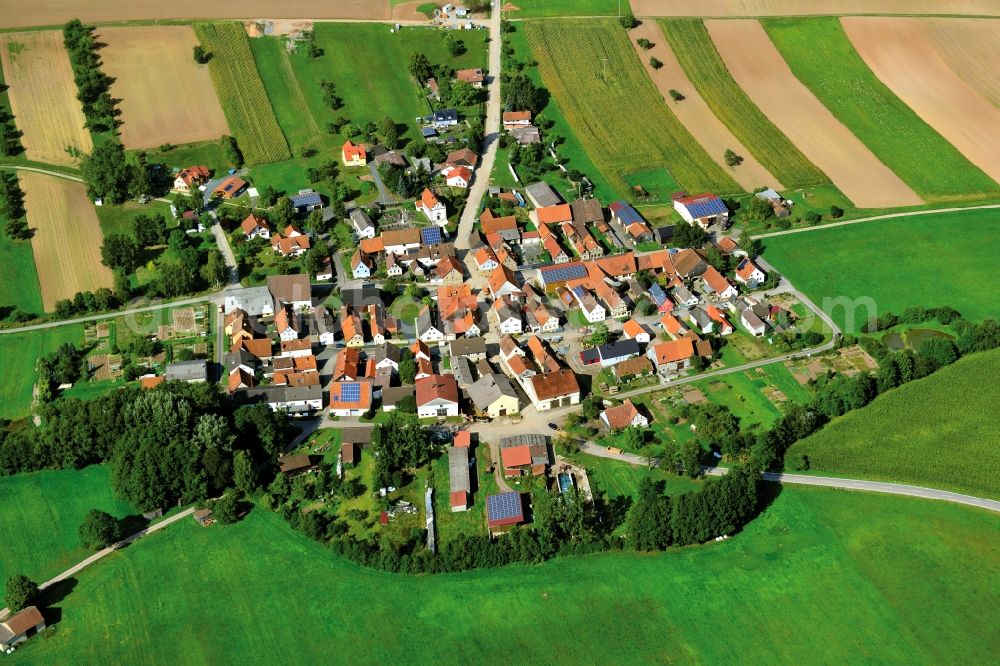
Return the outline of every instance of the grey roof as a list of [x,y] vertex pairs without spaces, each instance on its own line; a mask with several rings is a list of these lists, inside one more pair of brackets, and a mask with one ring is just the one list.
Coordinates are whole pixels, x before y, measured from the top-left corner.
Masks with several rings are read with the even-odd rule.
[[250,316],[261,316],[265,310],[269,312],[273,311],[274,300],[272,294],[267,286],[231,289],[225,292],[225,300],[224,309],[227,314],[235,309],[242,309]]
[[316,333],[321,334],[329,332],[335,332],[338,330],[331,311],[325,306],[321,306],[316,308],[313,314],[313,326]]
[[180,361],[167,366],[165,372],[165,376],[167,380],[193,381],[205,381],[207,378],[207,361],[203,360],[191,360],[189,361]]
[[302,190],[297,194],[291,195],[290,198],[291,203],[294,208],[299,208],[305,206],[322,206],[322,200],[320,194],[312,190]]
[[257,364],[257,359],[244,349],[240,349],[234,352],[227,353],[225,357],[226,366],[229,373],[236,371],[240,366],[253,367]]
[[366,307],[371,304],[382,304],[382,300],[381,295],[377,286],[371,284],[367,284],[357,288],[341,289],[341,298],[344,304],[356,308]]
[[632,339],[624,339],[619,341],[599,346],[597,349],[602,359],[608,359],[619,358],[625,356],[638,356],[640,352],[638,343]]
[[741,314],[742,319],[748,327],[752,329],[763,328],[766,326],[759,316],[754,312],[752,308],[746,308]]
[[529,198],[536,207],[542,207],[554,205],[561,203],[561,198],[547,183],[539,181],[528,186],[525,191]]
[[355,208],[351,210],[349,214],[355,229],[361,230],[374,227],[373,223],[369,216],[360,208]]
[[341,439],[342,443],[355,444],[365,444],[370,442],[371,438],[372,428],[368,427],[348,427],[341,429]]
[[414,385],[404,385],[397,387],[391,387],[383,388],[382,393],[382,399],[383,405],[394,405],[406,397],[415,396],[415,389]]
[[463,388],[470,387],[473,383],[473,377],[471,367],[467,358],[463,357],[452,358],[451,366],[453,375],[459,387]]
[[456,110],[448,108],[450,109],[445,109],[435,110],[432,114],[432,120],[435,122],[454,121],[458,121],[458,114]]
[[276,404],[283,404],[300,401],[322,400],[322,387],[318,385],[298,386],[281,386],[269,385],[265,386],[243,389],[237,392],[247,401],[255,401],[262,398],[266,403]]
[[415,320],[416,322],[416,327],[418,335],[422,334],[426,331],[433,327],[433,319],[430,307],[425,305],[419,312]]
[[483,410],[503,396],[518,398],[517,394],[507,377],[496,373],[492,373],[482,377],[466,389],[468,395],[478,409]]
[[532,446],[545,445],[547,441],[545,436],[540,434],[523,434],[500,439],[500,448],[506,448],[524,445]]
[[673,289],[673,293],[677,301],[681,302],[685,302],[693,298],[695,296],[683,285],[679,285]]
[[375,362],[377,364],[385,359],[392,361],[397,364],[401,361],[401,350],[399,346],[387,342],[372,351],[369,355]]
[[451,341],[449,347],[452,357],[458,357],[482,354],[486,354],[486,343],[484,338],[480,337],[464,337]]
[[756,193],[756,197],[762,199],[772,201],[781,201],[782,199],[780,195],[772,188],[768,188],[760,192]]
[[690,311],[690,315],[702,329],[712,324],[712,320],[705,310],[700,307],[695,307]]
[[470,466],[469,449],[466,447],[448,447],[449,471],[449,484],[450,492],[469,492],[471,488],[470,483]]

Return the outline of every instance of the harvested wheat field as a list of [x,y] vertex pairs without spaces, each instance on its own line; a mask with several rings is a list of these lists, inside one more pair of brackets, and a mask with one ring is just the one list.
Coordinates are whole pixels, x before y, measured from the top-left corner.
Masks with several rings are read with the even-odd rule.
[[891,207],[922,204],[920,197],[887,167],[816,98],[793,74],[757,20],[708,20],[705,24],[718,51],[734,79],[760,109],[802,152],[812,162],[830,177],[833,182],[858,208]]
[[824,2],[796,0],[630,0],[630,5],[635,16],[743,17],[860,14],[911,14],[986,16],[1000,16],[1000,4],[994,0],[894,0],[828,0]]
[[[877,77],[924,120],[950,142],[968,159],[996,181],[1000,183],[1000,110],[949,67],[937,50],[918,18],[876,18],[846,17],[841,20],[845,30],[854,47]],[[995,63],[989,69],[995,70]]]
[[24,194],[28,225],[35,231],[31,243],[45,311],[52,311],[58,300],[72,297],[78,292],[113,286],[113,272],[101,263],[100,245],[104,241],[96,212],[81,183],[38,173],[20,171],[18,177]]
[[198,43],[193,29],[189,26],[102,28],[96,38],[107,45],[101,52],[104,72],[115,79],[111,89],[112,97],[121,100],[119,107],[123,123],[119,130],[125,148],[151,148],[165,143],[180,144],[216,139],[230,132],[206,65],[197,65],[192,58],[193,47]]
[[1000,21],[988,19],[952,19],[935,18],[921,20],[927,34],[936,50],[952,70],[962,79],[996,105],[1000,105]]
[[[681,122],[713,159],[742,187],[748,191],[764,186],[784,189],[784,185],[767,170],[714,114],[686,75],[658,24],[654,21],[645,21],[629,33],[633,45],[648,74],[667,104]],[[728,148],[744,158],[740,166],[730,167],[725,163],[724,154]],[[635,43],[640,38],[648,39],[655,46],[647,51]],[[668,93],[672,88],[686,97],[680,102],[674,102]],[[650,57],[655,57],[664,65],[656,70],[649,63]]]
[[24,33],[0,34],[0,54],[12,112],[17,126],[22,133],[21,142],[29,159],[58,165],[75,165],[77,160],[65,150],[71,146],[87,154],[92,148],[91,136],[84,127],[85,121],[81,105],[76,98],[77,90],[68,56],[63,46],[61,33],[56,30]]
[[263,18],[312,19],[359,19],[388,20],[391,16],[389,0],[244,0],[234,3],[214,2],[164,2],[156,0],[33,0],[3,0],[0,15],[0,29],[44,25],[60,25],[76,17],[86,23],[157,19],[240,19]]

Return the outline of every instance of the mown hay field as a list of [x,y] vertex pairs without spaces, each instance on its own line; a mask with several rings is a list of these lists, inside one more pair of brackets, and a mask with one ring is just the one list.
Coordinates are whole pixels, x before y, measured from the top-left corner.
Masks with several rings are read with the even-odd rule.
[[766,259],[836,321],[847,332],[858,332],[871,314],[868,304],[880,312],[888,310],[898,313],[908,306],[953,306],[971,321],[1000,316],[1000,282],[996,278],[996,247],[1000,246],[1000,210],[984,209],[893,218],[835,228],[820,228],[804,232],[764,239]]
[[864,408],[838,418],[814,435],[793,445],[786,454],[786,460],[793,463],[808,455],[811,470],[852,477],[923,485],[1000,500],[1000,447],[997,440],[1000,425],[1000,350],[969,355],[929,377],[910,383],[881,396]]
[[217,139],[229,131],[207,66],[196,64],[193,59],[193,48],[198,42],[191,26],[145,26],[118,28],[101,28],[96,39],[108,45],[101,50],[104,72],[115,80],[111,88],[112,97],[121,100],[118,105],[123,123],[119,129],[122,143],[127,148],[152,148],[168,143],[175,145]]
[[742,188],[717,165],[666,106],[647,75],[628,40],[628,36],[614,20],[549,20],[525,22],[518,27],[524,31],[544,82],[593,162],[624,197],[630,192],[623,178],[625,174],[661,166],[668,170],[676,182],[690,191],[741,192]]
[[[784,487],[766,512],[726,542],[656,554],[615,553],[563,558],[543,565],[517,566],[438,576],[406,576],[363,569],[345,561],[286,525],[280,516],[257,507],[238,525],[203,528],[188,518],[114,554],[80,574],[75,588],[57,603],[63,620],[52,637],[25,643],[16,657],[26,663],[218,663],[489,663],[511,661],[512,645],[522,661],[544,663],[654,663],[669,657],[682,662],[721,663],[738,654],[747,662],[812,663],[820,652],[824,660],[923,663],[991,663],[1000,625],[996,615],[984,610],[1000,606],[1000,572],[996,513],[939,502],[834,490]],[[607,627],[607,631],[576,632],[571,640],[552,640],[573,626]],[[292,599],[295,613],[275,613],[275,601]],[[378,640],[358,640],[358,636],[385,635]]]
[[50,470],[0,478],[0,505],[9,508],[4,520],[0,522],[0,581],[15,573],[23,573],[39,583],[90,555],[80,542],[77,529],[90,509],[100,509],[122,519],[132,511],[128,504],[114,498],[111,490],[109,468],[102,466],[92,466],[79,470]]
[[209,65],[211,75],[230,129],[237,141],[247,164],[252,165],[282,161],[291,157],[286,140],[279,126],[257,69],[244,27],[237,23],[205,23],[194,26],[202,47],[212,55]]
[[83,153],[89,153],[92,148],[91,134],[84,126],[86,121],[77,94],[72,68],[59,31],[39,31],[37,32],[0,34],[0,56],[15,124],[23,134],[19,139],[29,160],[61,165],[75,165],[78,160],[66,150],[70,147]]
[[712,111],[748,149],[754,157],[787,187],[797,188],[829,183],[829,178],[806,157],[760,110],[734,80],[726,67],[701,19],[670,19],[659,22],[663,33],[689,79]]
[[72,298],[78,292],[113,286],[113,272],[101,262],[102,231],[93,203],[87,195],[83,184],[61,178],[38,173],[21,171],[18,176],[24,196],[28,224],[34,231],[31,243],[45,311],[52,311],[58,300]]
[[1000,186],[966,158],[915,113],[874,75],[854,49],[836,17],[771,19],[762,22],[769,36],[797,78],[890,169],[927,201],[940,201],[975,198],[999,193]]

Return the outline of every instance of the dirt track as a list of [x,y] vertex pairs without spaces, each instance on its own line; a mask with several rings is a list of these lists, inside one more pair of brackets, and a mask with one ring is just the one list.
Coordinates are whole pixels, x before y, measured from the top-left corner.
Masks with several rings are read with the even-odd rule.
[[241,0],[237,2],[169,2],[149,0],[3,0],[0,15],[0,28],[24,27],[40,25],[58,25],[76,17],[85,22],[108,22],[150,19],[226,19],[255,18],[378,19],[387,20],[392,17],[388,0]]
[[[630,39],[649,76],[671,110],[714,160],[742,187],[748,191],[764,186],[784,189],[783,185],[751,155],[749,151],[713,113],[684,72],[656,21],[646,21],[630,32]],[[737,167],[730,167],[725,163],[724,154],[727,149],[731,149],[744,158],[743,163]],[[651,50],[645,51],[635,43],[638,38],[646,38],[655,45]],[[671,88],[681,92],[686,98],[678,103],[673,101],[668,93]],[[655,69],[649,64],[650,56],[655,57],[664,64],[660,69]]]
[[1000,16],[1000,5],[994,0],[947,0],[947,7],[944,0],[820,0],[630,0],[630,6],[636,16],[748,17],[796,15],[879,14],[938,14],[980,16]]
[[75,165],[78,161],[66,152],[68,145],[88,154],[92,147],[91,135],[84,127],[85,120],[80,103],[76,98],[77,90],[68,56],[62,43],[62,34],[56,31],[0,34],[0,52],[11,108],[17,128],[22,132],[21,142],[29,159],[59,165]]
[[57,300],[73,297],[78,292],[113,286],[113,272],[101,263],[100,247],[103,241],[103,236],[95,210],[81,183],[36,173],[22,171],[17,174],[24,194],[28,225],[35,230],[31,243],[45,311],[52,311]]
[[918,18],[873,18],[849,17],[841,19],[843,26],[854,47],[879,79],[884,83],[922,118],[993,179],[1000,182],[1000,110],[952,70],[937,52]]
[[193,62],[192,49],[198,42],[191,26],[157,26],[150,27],[107,28],[99,31],[97,39],[107,45],[101,52],[104,72],[115,79],[111,89],[112,97],[121,100],[119,107],[123,124],[120,129],[122,141],[126,148],[151,148],[166,143],[180,144],[216,139],[230,132],[206,65],[200,67]]
[[1000,21],[987,19],[935,19],[921,19],[926,32],[938,52],[949,66],[961,78],[995,104],[1000,107],[1000,76],[997,66],[1000,61]]
[[921,204],[922,200],[904,182],[882,163],[794,76],[758,21],[750,19],[738,20],[710,20],[705,23],[714,43],[734,79],[761,110],[814,164],[827,174],[838,188],[858,207],[889,207]]

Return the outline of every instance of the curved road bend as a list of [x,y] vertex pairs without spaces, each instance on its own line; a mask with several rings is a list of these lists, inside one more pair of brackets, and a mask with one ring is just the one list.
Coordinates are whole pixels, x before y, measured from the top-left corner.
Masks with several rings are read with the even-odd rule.
[[[762,476],[767,481],[800,485],[806,485],[900,495],[950,502],[981,508],[1000,513],[1000,501],[993,500],[925,487],[885,482],[773,472],[764,472]],[[589,455],[640,465],[650,464],[648,458],[629,453],[615,454],[591,442],[584,442],[581,446],[581,451]],[[728,468],[716,467],[702,467],[703,473],[710,476],[722,476],[728,472]]]

